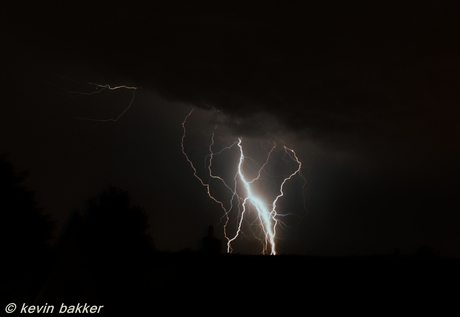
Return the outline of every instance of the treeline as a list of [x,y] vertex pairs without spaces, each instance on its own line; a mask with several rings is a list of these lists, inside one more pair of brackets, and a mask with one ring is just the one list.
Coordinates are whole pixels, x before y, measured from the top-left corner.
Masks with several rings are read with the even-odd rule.
[[[148,281],[147,277],[151,255],[156,249],[148,232],[148,217],[141,207],[133,206],[128,192],[114,186],[110,186],[95,197],[89,199],[84,210],[74,210],[72,216],[54,246],[49,245],[56,225],[35,200],[34,193],[22,185],[27,176],[27,172],[17,173],[4,154],[0,158],[0,225],[2,262],[0,295],[2,306],[12,302],[35,303],[64,303],[68,304],[87,301],[103,303],[126,301],[129,294],[138,299],[140,293],[132,291],[133,287],[139,290],[139,285]],[[131,290],[121,292],[120,289]]]

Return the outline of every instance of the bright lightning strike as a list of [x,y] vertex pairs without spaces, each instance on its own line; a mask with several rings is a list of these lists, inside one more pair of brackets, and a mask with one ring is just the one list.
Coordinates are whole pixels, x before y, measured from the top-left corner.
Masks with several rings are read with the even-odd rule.
[[[239,138],[229,146],[225,147],[218,152],[214,152],[213,148],[214,144],[214,132],[212,132],[206,169],[209,177],[220,182],[229,192],[230,199],[227,208],[225,203],[214,195],[211,190],[211,185],[198,175],[198,171],[187,153],[184,144],[187,132],[185,126],[188,119],[193,112],[193,108],[187,115],[182,123],[183,133],[181,141],[181,146],[183,154],[193,170],[193,174],[206,189],[208,196],[221,207],[224,213],[223,219],[225,219],[224,228],[224,235],[227,241],[227,253],[233,253],[232,243],[242,234],[243,223],[247,220],[249,211],[255,211],[255,219],[252,223],[257,223],[261,230],[258,236],[254,231],[253,233],[262,245],[262,254],[276,255],[276,232],[277,226],[280,222],[280,217],[287,214],[278,213],[277,206],[280,198],[284,196],[284,187],[287,182],[297,175],[305,181],[301,173],[302,164],[294,150],[285,146],[282,147],[286,157],[293,162],[296,166],[295,170],[283,178],[281,182],[278,186],[277,193],[274,199],[270,200],[266,195],[261,195],[255,183],[263,181],[261,175],[266,172],[265,170],[270,161],[273,160],[272,156],[277,146],[275,143],[269,151],[264,162],[257,171],[255,177],[250,178],[245,171],[246,161],[249,158],[245,156],[243,146],[243,138]],[[235,174],[232,180],[225,181],[223,177],[216,175],[213,171],[213,158],[225,151],[229,151],[236,147],[238,148],[238,162],[235,162],[237,172]],[[238,211],[236,229],[233,235],[229,234],[229,228],[230,214],[235,209]]]

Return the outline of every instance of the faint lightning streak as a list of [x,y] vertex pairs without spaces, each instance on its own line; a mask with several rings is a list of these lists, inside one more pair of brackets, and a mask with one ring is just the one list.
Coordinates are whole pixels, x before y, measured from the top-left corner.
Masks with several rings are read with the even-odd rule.
[[212,162],[214,155],[217,155],[223,152],[223,151],[231,149],[237,142],[235,142],[231,145],[222,149],[222,150],[216,153],[213,152],[212,148],[214,144],[214,133],[212,133],[211,138],[211,142],[209,148],[209,153],[210,151],[209,158],[210,156],[208,167],[209,174],[211,178],[217,179],[221,181],[227,189],[228,188],[231,192],[232,190],[227,184],[224,179],[219,176],[213,174],[212,171]]
[[[100,84],[89,82],[85,83],[96,87],[96,90],[89,92],[76,91],[67,89],[56,84],[50,83],[46,82],[51,85],[59,88],[63,90],[72,95],[71,97],[76,96],[86,95],[87,96],[101,93],[106,90],[110,90],[112,91],[120,89],[124,89],[133,90],[133,94],[128,106],[115,118],[103,119],[98,119],[83,117],[85,118],[75,118],[79,120],[84,120],[96,122],[116,122],[129,110],[132,105],[134,101],[136,92],[139,87],[123,85],[113,86],[106,84]],[[56,75],[70,81],[72,81],[81,84],[80,82],[70,79],[60,75]],[[67,99],[68,97],[61,100],[61,101]]]
[[[84,118],[79,118],[77,119],[84,120],[85,120],[97,122],[117,122],[130,108],[135,98],[136,88],[135,88],[130,87],[126,89],[134,89],[133,92],[133,94],[130,102],[127,108],[116,117],[118,118],[112,119],[114,118],[104,119]],[[124,86],[117,86],[119,87],[114,87],[108,89],[113,90],[120,88],[127,88]]]
[[[284,195],[283,188],[286,182],[300,172],[302,165],[295,152],[295,151],[285,146],[284,145],[285,152],[290,151],[294,157],[297,164],[298,164],[298,168],[289,176],[284,179],[280,186],[280,193],[275,199],[273,202],[271,214],[272,218],[274,221],[273,232],[274,230],[274,235],[276,235],[276,227],[278,223],[278,221],[276,217],[278,215],[276,210],[276,206],[278,199],[282,197]],[[305,182],[305,179],[301,176],[304,180]]]
[[270,150],[267,156],[267,158],[265,162],[260,168],[256,177],[250,181],[248,182],[251,183],[252,183],[259,179],[261,175],[262,171],[268,163],[271,156],[271,154],[276,147],[276,144],[274,143],[272,148]]
[[210,185],[206,183],[197,175],[197,171],[194,165],[186,153],[184,146],[184,142],[186,134],[186,130],[185,125],[188,118],[192,113],[194,109],[192,109],[186,117],[182,123],[183,133],[181,141],[181,146],[182,152],[186,158],[194,172],[193,175],[199,180],[202,185],[202,186],[206,187],[208,196],[214,201],[219,204],[225,213],[227,213],[227,211],[222,202],[217,199],[211,194],[210,189]]
[[[224,237],[229,241],[230,239],[227,234],[227,226],[230,219],[229,217],[229,213],[233,208],[233,201],[235,197],[239,200],[240,199],[237,193],[236,188],[236,179],[235,182],[235,188],[233,191],[229,186],[222,177],[213,174],[212,169],[212,163],[214,156],[222,153],[223,151],[231,149],[237,142],[235,142],[231,145],[224,148],[220,151],[215,153],[213,152],[212,148],[214,144],[214,133],[212,133],[211,140],[209,147],[209,160],[208,169],[210,177],[214,179],[220,180],[227,189],[229,189],[232,194],[229,202],[230,206],[228,211],[219,200],[221,206],[224,210],[224,214],[222,218],[225,217],[225,222],[223,226],[224,232]],[[209,189],[209,184],[207,188]],[[217,129],[217,126],[214,128]],[[208,192],[209,195],[209,190]]]
[[[52,86],[58,87],[58,88],[63,90],[70,94],[77,95],[91,95],[98,94],[102,92],[107,89],[109,90],[126,89],[133,90],[137,90],[138,88],[139,87],[132,86],[120,85],[116,86],[112,86],[108,84],[99,84],[90,82],[86,82],[86,84],[93,86],[94,86],[98,89],[90,92],[86,92],[71,90],[61,86],[57,84],[49,83],[48,81],[44,80],[43,81]],[[83,84],[82,82],[76,81],[72,79],[59,75],[56,74],[56,75],[65,79],[68,80],[72,81],[79,84]]]
[[[99,87],[100,88],[112,90],[123,89],[137,90],[138,88],[139,87],[131,86],[121,85],[117,86],[113,86],[113,87],[108,84],[103,85],[94,83],[88,82],[88,84]],[[101,91],[103,90],[99,90],[99,92]]]

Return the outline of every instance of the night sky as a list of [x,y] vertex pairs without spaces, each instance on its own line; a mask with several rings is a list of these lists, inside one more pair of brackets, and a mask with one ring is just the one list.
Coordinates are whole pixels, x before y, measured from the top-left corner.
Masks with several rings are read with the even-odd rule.
[[[2,4],[0,10],[0,67],[1,93],[0,122],[0,153],[6,153],[17,171],[30,170],[25,186],[36,192],[36,200],[57,222],[57,236],[73,210],[84,209],[86,201],[112,184],[130,192],[134,205],[140,205],[149,216],[152,237],[158,250],[178,251],[187,248],[197,250],[209,224],[215,225],[215,235],[222,239],[222,210],[207,195],[181,151],[182,121],[194,109],[186,124],[187,134],[184,146],[196,166],[204,169],[212,132],[218,122],[215,147],[220,150],[242,136],[257,163],[261,162],[273,142],[294,149],[302,162],[302,173],[307,183],[298,177],[289,182],[279,208],[293,215],[283,218],[287,225],[279,228],[277,252],[318,255],[353,255],[392,254],[395,249],[409,256],[424,244],[443,256],[460,256],[459,171],[460,31],[455,1],[393,1],[359,3],[344,1],[148,1],[80,1],[10,1]],[[248,235],[235,242],[235,252],[260,254],[260,244]],[[230,152],[219,161],[222,173],[232,171],[237,163]],[[137,89],[103,90],[90,83],[129,86]],[[117,121],[101,122],[87,119],[115,119],[123,113]]]

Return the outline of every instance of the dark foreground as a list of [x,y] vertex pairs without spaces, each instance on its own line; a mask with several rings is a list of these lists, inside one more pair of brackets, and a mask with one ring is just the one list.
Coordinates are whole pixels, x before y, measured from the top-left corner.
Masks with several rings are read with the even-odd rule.
[[[323,312],[343,312],[350,309],[367,311],[371,313],[392,307],[412,312],[422,311],[427,307],[437,307],[438,312],[456,303],[458,284],[459,259],[439,258],[411,258],[392,256],[343,257],[323,257],[288,255],[266,256],[232,255],[209,255],[190,252],[186,253],[154,253],[140,260],[120,259],[100,265],[72,259],[68,260],[56,259],[51,269],[23,292],[10,282],[11,290],[3,283],[2,314],[7,304],[12,302],[18,304],[17,315],[24,306],[36,314],[38,308],[48,308],[48,314],[54,305],[53,313],[62,315],[63,306],[74,309],[73,313],[90,313],[89,308],[94,306],[93,314],[108,316],[134,316],[199,312],[207,315],[227,312],[241,312],[305,314],[315,307],[320,307]],[[82,310],[86,303],[87,310]]]

